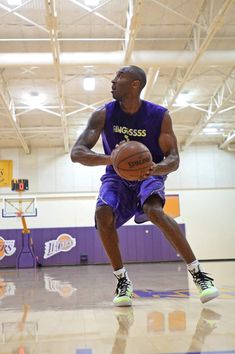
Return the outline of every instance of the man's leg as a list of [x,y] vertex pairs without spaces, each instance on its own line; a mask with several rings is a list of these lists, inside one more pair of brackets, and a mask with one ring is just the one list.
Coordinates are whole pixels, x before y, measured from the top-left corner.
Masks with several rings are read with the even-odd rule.
[[100,235],[102,243],[113,267],[114,271],[122,268],[123,264],[121,255],[119,247],[119,241],[117,232],[115,226],[115,217],[113,212],[111,208],[107,205],[97,206],[95,217],[96,221],[96,225]]
[[167,239],[187,264],[191,263],[196,260],[196,258],[188,242],[185,238],[180,229],[178,225],[174,220],[174,219],[165,214],[162,207],[162,201],[158,195],[152,194],[146,201],[143,206],[143,210],[148,217],[151,222],[159,227],[164,234]]
[[113,302],[115,306],[131,306],[132,302],[131,298],[132,296],[133,288],[132,283],[129,278],[126,270],[123,265],[121,254],[119,247],[119,241],[117,231],[115,225],[115,217],[113,212],[111,208],[105,204],[101,206],[97,206],[95,215],[96,221],[96,225],[99,232],[100,237],[105,250],[114,270],[114,274],[118,281],[116,292]]
[[146,200],[143,206],[143,210],[148,217],[151,222],[159,227],[167,239],[179,254],[186,263],[195,283],[199,290],[200,294],[200,300],[204,303],[218,296],[219,294],[218,290],[214,287],[213,283],[213,279],[203,272],[200,265],[195,256],[189,244],[182,233],[177,223],[170,217],[164,213],[162,206],[162,202],[161,198],[157,194],[153,194]]

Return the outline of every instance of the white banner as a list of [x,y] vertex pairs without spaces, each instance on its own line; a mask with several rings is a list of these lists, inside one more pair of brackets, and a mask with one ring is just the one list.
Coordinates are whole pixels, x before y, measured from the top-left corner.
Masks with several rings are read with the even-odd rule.
[[44,259],[50,258],[51,257],[61,252],[68,252],[73,248],[76,246],[76,239],[71,236],[72,235],[66,234],[62,234],[58,236],[56,240],[50,240],[52,241],[45,242]]

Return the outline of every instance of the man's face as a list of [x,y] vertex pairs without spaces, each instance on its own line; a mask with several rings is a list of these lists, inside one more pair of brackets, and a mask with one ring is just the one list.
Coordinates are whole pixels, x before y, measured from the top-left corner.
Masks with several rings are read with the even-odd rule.
[[130,96],[130,95],[132,91],[132,84],[134,80],[130,73],[124,67],[117,72],[116,76],[112,81],[112,89],[111,93],[112,93],[114,99],[118,100],[122,100],[122,99],[127,97]]

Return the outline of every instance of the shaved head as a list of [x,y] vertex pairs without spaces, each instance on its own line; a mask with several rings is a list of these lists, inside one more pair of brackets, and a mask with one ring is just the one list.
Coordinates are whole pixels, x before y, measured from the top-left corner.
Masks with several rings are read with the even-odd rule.
[[125,66],[120,69],[119,72],[128,73],[134,79],[132,80],[136,80],[140,81],[140,88],[141,90],[145,87],[146,83],[146,75],[143,69],[137,66],[131,65],[127,65],[129,66]]

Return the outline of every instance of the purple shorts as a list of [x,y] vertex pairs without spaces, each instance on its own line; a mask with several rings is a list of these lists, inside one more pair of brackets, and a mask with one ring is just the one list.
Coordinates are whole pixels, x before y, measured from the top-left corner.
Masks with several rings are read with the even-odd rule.
[[133,182],[131,181],[124,180],[114,173],[113,174],[107,173],[101,177],[102,184],[99,193],[96,206],[108,205],[112,208],[116,218],[116,228],[117,228],[124,224],[134,216],[134,221],[139,224],[148,221],[148,217],[144,213],[142,207],[148,197],[153,194],[157,194],[161,198],[163,207],[165,202],[165,188],[164,183],[166,179],[166,176],[149,176],[146,180]]

